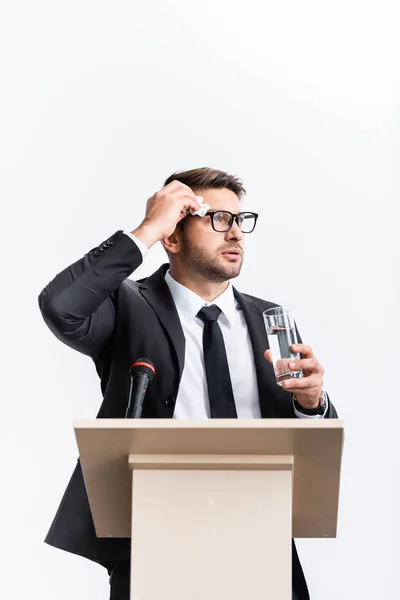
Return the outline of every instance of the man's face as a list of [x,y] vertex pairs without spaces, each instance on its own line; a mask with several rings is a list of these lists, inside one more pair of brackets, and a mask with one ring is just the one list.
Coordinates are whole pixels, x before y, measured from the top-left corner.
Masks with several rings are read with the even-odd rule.
[[[188,217],[181,235],[182,243],[180,256],[185,265],[190,267],[192,271],[210,281],[219,282],[226,281],[239,275],[243,261],[244,251],[244,237],[235,220],[230,230],[226,232],[217,232],[212,228],[211,216],[201,217]],[[242,210],[237,194],[226,188],[221,189],[199,190],[194,192],[203,197],[203,202],[210,205],[210,211],[221,210],[226,210],[236,214]]]

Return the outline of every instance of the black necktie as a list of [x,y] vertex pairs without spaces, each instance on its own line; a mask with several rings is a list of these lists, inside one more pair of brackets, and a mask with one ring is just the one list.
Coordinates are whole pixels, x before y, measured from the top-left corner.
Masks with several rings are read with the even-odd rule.
[[211,418],[237,418],[237,414],[234,399],[225,347],[222,333],[217,321],[221,311],[215,304],[207,307],[203,307],[197,315],[204,323],[203,340],[203,349],[210,406]]

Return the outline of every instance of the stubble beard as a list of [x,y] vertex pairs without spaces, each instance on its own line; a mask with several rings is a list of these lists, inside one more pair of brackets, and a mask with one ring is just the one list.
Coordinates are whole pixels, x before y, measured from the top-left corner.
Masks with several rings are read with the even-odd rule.
[[204,247],[197,246],[190,241],[183,230],[182,235],[182,248],[184,252],[184,259],[185,265],[189,266],[191,270],[208,281],[217,282],[224,282],[236,277],[240,274],[241,269],[243,262],[243,257],[241,256],[239,261],[235,261],[231,263],[228,262],[224,265],[218,264],[216,259],[209,255]]

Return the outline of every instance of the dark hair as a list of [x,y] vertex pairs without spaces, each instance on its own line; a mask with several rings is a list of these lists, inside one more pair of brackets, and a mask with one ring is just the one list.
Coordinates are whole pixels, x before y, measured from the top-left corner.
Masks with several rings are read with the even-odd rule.
[[223,171],[205,167],[185,171],[175,172],[166,179],[164,183],[164,186],[175,180],[177,180],[195,190],[219,189],[226,188],[234,192],[238,196],[239,200],[246,192],[241,179],[233,175],[231,175]]
[[[164,181],[164,187],[176,179],[189,187],[194,191],[198,191],[210,189],[219,189],[226,188],[234,192],[240,200],[242,196],[246,193],[242,180],[236,176],[227,173],[223,171],[206,167],[202,167],[185,171],[176,172],[171,175]],[[178,223],[178,228],[184,229],[185,218]]]

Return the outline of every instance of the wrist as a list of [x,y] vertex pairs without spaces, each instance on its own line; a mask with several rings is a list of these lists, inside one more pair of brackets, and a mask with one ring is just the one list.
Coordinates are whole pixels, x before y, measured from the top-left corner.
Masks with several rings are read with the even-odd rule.
[[308,398],[303,398],[301,394],[295,394],[294,397],[299,405],[303,408],[309,410],[313,410],[319,407],[320,403],[320,396],[313,400],[311,400]]
[[149,249],[160,239],[160,236],[150,224],[143,221],[140,226],[130,233],[137,238]]
[[318,398],[317,404],[309,402],[305,405],[299,401],[297,395],[292,394],[293,404],[296,410],[310,416],[319,415],[324,415],[327,409],[328,403],[328,397],[327,393],[322,389]]

